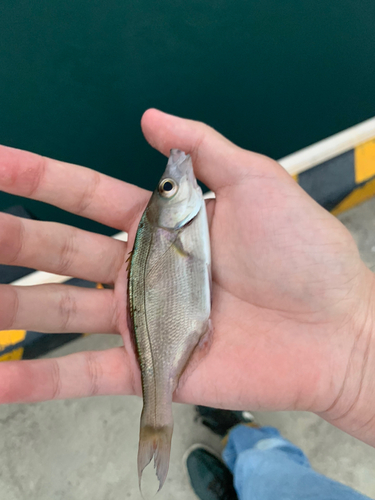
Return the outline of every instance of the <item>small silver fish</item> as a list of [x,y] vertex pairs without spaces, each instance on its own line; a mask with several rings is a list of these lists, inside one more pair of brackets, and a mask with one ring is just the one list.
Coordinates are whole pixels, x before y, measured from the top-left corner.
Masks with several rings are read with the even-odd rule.
[[209,234],[205,202],[193,172],[191,157],[176,149],[172,149],[166,169],[144,212],[138,227],[129,268],[128,290],[130,327],[134,333],[142,377],[143,407],[141,418],[138,457],[139,486],[143,470],[153,457],[160,490],[167,476],[173,427],[172,398],[180,377],[200,340],[210,327],[211,293],[211,267]]

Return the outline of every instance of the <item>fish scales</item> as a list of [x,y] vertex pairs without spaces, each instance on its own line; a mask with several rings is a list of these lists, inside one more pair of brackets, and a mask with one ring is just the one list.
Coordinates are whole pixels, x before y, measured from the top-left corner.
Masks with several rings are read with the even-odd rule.
[[[160,489],[164,482],[168,471],[170,447],[173,426],[172,397],[180,376],[199,341],[208,329],[211,299],[210,294],[210,256],[209,237],[205,202],[193,176],[190,156],[172,149],[168,166],[141,219],[137,233],[131,260],[129,278],[129,306],[135,337],[142,377],[143,401],[138,459],[139,478],[145,466],[154,458]],[[160,195],[160,186],[166,179],[174,181],[183,196],[180,202],[176,195],[166,200]],[[167,214],[175,208],[177,215],[173,216]],[[180,208],[183,202],[188,205],[184,209]]]

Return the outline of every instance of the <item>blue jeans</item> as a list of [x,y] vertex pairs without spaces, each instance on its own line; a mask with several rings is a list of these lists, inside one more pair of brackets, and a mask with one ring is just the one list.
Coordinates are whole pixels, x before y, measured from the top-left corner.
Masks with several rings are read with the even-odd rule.
[[368,498],[351,489],[316,472],[312,469],[307,458],[301,450],[283,438],[275,428],[270,427],[254,428],[243,425],[239,425],[230,432],[228,442],[223,452],[223,459],[231,471],[234,477],[234,485],[240,500],[304,500],[308,499],[331,500],[363,500]]

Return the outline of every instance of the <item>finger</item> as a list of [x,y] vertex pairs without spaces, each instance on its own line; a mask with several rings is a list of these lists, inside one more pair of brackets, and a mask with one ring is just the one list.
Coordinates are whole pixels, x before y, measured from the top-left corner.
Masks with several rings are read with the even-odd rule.
[[144,207],[150,195],[147,191],[132,185],[110,177],[90,169],[46,158],[32,153],[3,146],[0,146],[0,190],[13,194],[45,202],[81,216],[95,220],[103,224],[122,230],[128,230]]
[[113,290],[100,290],[53,284],[33,286],[22,286],[0,285],[0,330],[16,330],[21,329],[49,333],[117,333],[117,313]]
[[105,236],[92,233],[57,223],[43,222],[20,218],[0,212],[0,264],[22,266],[62,275],[75,277],[91,281],[103,283],[113,283],[117,276],[119,270],[126,258],[126,243]]
[[171,148],[177,148],[191,154],[195,172],[198,178],[212,190],[216,191],[222,187],[235,184],[245,175],[249,175],[249,169],[258,168],[261,160],[266,161],[263,156],[246,151],[236,146],[213,129],[202,123],[173,116],[154,109],[150,109],[144,113],[141,123],[143,132],[148,143],[168,157]]
[[[77,353],[62,358],[24,361],[12,361],[0,363],[0,404],[8,403],[33,402],[55,399],[78,398],[96,395],[119,394],[134,394],[134,378],[128,356],[124,348],[115,348],[99,352],[94,351]],[[137,393],[139,384],[137,383]]]

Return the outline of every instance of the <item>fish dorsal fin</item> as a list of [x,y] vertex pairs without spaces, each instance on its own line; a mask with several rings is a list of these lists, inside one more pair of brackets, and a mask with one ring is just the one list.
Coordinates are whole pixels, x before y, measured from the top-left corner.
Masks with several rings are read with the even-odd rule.
[[133,254],[133,250],[135,249],[132,249],[129,253],[127,258],[125,262],[127,262],[127,265],[126,270],[128,274],[128,278],[129,278],[129,274],[131,265],[131,261]]

